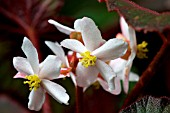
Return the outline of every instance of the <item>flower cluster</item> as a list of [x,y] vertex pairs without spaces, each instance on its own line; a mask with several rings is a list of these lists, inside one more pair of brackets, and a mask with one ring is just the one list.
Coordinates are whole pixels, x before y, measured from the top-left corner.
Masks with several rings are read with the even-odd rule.
[[[23,41],[22,49],[25,54],[27,58],[18,57],[14,57],[13,62],[14,66],[18,72],[13,78],[25,78],[24,84],[28,84],[31,92],[29,98],[28,108],[36,111],[40,110],[44,102],[45,98],[45,91],[49,94],[56,100],[61,103],[68,104],[69,96],[64,88],[58,84],[57,84],[49,80],[56,79],[70,76],[75,86],[83,87],[85,91],[89,86],[98,82],[102,86],[104,90],[116,95],[120,94],[121,90],[121,85],[120,81],[123,80],[124,91],[127,93],[128,91],[128,81],[138,81],[139,76],[131,72],[130,71],[133,61],[136,55],[137,48],[135,32],[130,26],[128,26],[123,17],[120,18],[120,22],[122,34],[119,33],[116,37],[111,39],[107,41],[103,39],[99,30],[92,19],[85,17],[84,18],[76,20],[74,24],[74,29],[65,26],[53,20],[49,20],[49,23],[55,25],[58,30],[70,36],[70,39],[63,40],[60,44],[57,42],[45,41],[45,44],[52,50],[55,55],[49,55],[43,62],[39,64],[39,61],[37,51],[33,45],[30,40],[25,37]],[[62,47],[64,47],[70,50],[67,55],[65,53]]]

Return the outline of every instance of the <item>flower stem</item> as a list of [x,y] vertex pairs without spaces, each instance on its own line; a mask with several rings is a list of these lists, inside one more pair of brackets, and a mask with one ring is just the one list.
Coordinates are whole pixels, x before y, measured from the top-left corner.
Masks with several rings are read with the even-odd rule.
[[83,88],[78,86],[76,88],[76,113],[83,113]]

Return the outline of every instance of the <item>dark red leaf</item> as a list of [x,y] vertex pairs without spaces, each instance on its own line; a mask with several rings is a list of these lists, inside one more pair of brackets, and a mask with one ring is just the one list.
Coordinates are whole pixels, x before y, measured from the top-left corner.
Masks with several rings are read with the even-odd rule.
[[116,10],[121,16],[125,16],[124,17],[129,24],[133,26],[136,30],[154,31],[158,31],[162,32],[164,29],[169,28],[170,28],[170,14],[169,12],[163,13],[158,13],[154,11],[141,7],[133,2],[132,2],[128,0],[107,0],[107,6],[109,11],[111,11]]

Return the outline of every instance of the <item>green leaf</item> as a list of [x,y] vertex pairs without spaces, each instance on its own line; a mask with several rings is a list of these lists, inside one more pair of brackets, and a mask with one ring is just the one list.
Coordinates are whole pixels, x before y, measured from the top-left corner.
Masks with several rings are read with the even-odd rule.
[[169,12],[165,13],[158,13],[154,11],[141,7],[138,5],[128,0],[107,0],[107,6],[109,11],[111,11],[116,10],[119,14],[125,18],[127,22],[133,26],[136,30],[154,31],[162,31],[167,28],[170,28],[170,14]]
[[150,96],[146,96],[144,97],[131,105],[128,107],[122,110],[120,113],[128,113],[126,112],[133,113],[169,113],[170,111],[170,99],[165,97],[157,98]]
[[95,22],[98,27],[99,25],[99,29],[105,30],[107,28],[112,26],[116,23],[118,22],[118,14],[114,12],[109,13],[107,10],[105,3],[100,3],[96,0],[81,0],[83,1],[77,0],[72,1],[70,0],[65,0],[65,4],[62,9],[60,13],[63,15],[64,15],[76,18],[77,20],[77,18],[81,18],[85,16],[88,17],[92,18]]

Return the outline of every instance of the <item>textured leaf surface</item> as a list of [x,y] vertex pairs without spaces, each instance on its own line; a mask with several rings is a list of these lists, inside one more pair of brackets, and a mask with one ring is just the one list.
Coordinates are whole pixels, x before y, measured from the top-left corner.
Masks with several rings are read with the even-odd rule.
[[169,113],[170,111],[170,99],[165,97],[160,98],[150,97],[152,96],[147,96],[143,98],[131,105],[120,112],[121,113]]
[[107,0],[107,6],[109,11],[117,10],[120,15],[124,16],[128,23],[132,25],[136,30],[143,30],[143,29],[147,31],[161,31],[167,28],[170,28],[170,14],[169,12],[160,14],[160,13],[155,12],[145,8],[141,7],[138,5],[128,0]]

